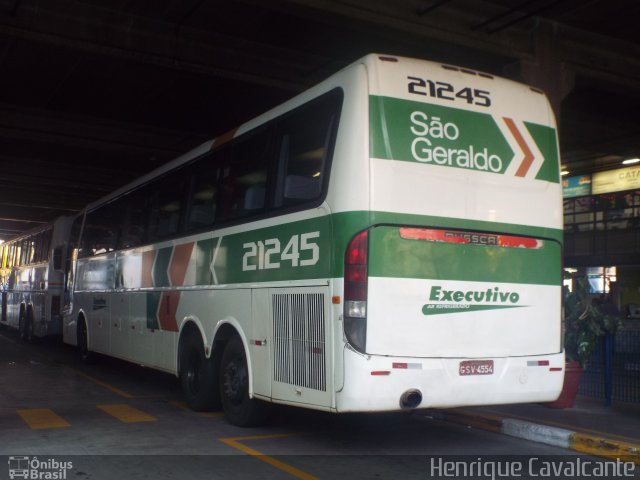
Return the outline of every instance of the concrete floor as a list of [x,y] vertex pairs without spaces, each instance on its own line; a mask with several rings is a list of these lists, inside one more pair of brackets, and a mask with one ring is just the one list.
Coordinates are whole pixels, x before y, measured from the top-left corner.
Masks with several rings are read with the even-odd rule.
[[93,479],[234,478],[302,478],[429,478],[430,456],[470,455],[474,458],[503,458],[507,455],[570,455],[567,451],[433,419],[425,412],[409,414],[338,415],[281,407],[275,408],[270,422],[262,428],[241,429],[228,424],[220,412],[196,413],[185,408],[176,378],[172,376],[104,357],[94,365],[80,365],[72,348],[53,341],[29,345],[20,342],[15,332],[2,331],[0,335],[0,479],[8,478],[7,462],[20,456],[37,457],[38,461],[73,462],[65,478]]

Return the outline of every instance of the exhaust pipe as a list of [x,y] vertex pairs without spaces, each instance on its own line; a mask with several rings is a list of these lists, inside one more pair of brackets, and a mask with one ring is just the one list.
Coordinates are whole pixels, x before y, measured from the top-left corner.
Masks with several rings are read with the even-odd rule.
[[422,401],[422,394],[419,390],[415,389],[411,389],[406,391],[401,395],[400,400],[400,407],[403,409],[413,409],[419,406]]

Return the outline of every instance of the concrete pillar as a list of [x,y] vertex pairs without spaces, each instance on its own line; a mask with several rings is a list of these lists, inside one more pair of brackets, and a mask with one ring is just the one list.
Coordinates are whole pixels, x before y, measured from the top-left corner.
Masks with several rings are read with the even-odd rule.
[[520,75],[524,82],[542,90],[547,94],[557,119],[559,121],[561,110],[561,102],[573,89],[575,76],[573,71],[562,62],[561,53],[562,44],[559,36],[557,23],[546,21],[540,21],[532,33],[535,59],[531,60],[523,60],[519,62]]

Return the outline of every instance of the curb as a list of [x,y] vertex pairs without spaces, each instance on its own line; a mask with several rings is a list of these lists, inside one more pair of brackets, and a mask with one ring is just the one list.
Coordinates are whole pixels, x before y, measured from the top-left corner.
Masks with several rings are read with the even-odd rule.
[[523,439],[597,456],[640,464],[640,444],[635,444],[552,426],[511,418],[505,418],[495,415],[457,410],[445,410],[428,413],[433,418],[451,422]]

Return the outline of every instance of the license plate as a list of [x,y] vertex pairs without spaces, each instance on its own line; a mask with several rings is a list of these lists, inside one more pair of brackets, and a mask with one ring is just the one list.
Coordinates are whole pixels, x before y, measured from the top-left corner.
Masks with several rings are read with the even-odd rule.
[[463,376],[470,375],[490,375],[494,373],[494,360],[469,360],[460,362],[459,369],[459,375]]

